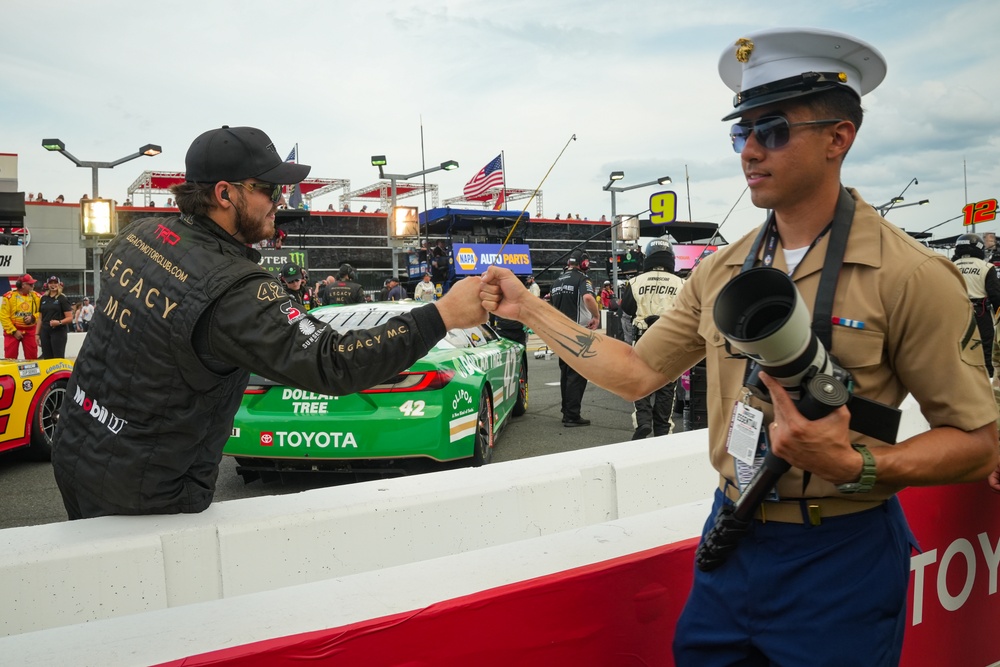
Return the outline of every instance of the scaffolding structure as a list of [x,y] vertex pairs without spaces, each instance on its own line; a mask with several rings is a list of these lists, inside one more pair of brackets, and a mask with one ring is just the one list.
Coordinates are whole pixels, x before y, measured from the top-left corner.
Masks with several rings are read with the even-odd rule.
[[[140,193],[143,199],[143,206],[149,206],[152,194],[171,194],[170,186],[185,182],[185,172],[144,171],[128,188],[128,198],[134,202],[133,194]],[[350,188],[350,179],[306,178],[299,185],[300,192],[304,201],[310,203],[312,199],[334,191],[341,188],[346,193]]]
[[535,214],[539,218],[543,217],[543,197],[541,189],[536,192],[528,189],[495,187],[489,189],[481,196],[471,200],[463,196],[454,197],[447,199],[443,202],[445,206],[470,207],[480,207],[492,210],[496,205],[502,192],[505,192],[504,205],[512,201],[530,199],[534,193],[536,207]]
[[[379,203],[378,210],[387,214],[392,197],[392,185],[390,180],[381,180],[375,183],[344,194],[340,196],[340,205],[342,210],[352,202],[364,202],[365,208],[377,199]],[[397,181],[395,187],[397,201],[422,194],[426,192],[431,193],[431,209],[439,206],[439,189],[437,184],[424,184],[405,181]]]

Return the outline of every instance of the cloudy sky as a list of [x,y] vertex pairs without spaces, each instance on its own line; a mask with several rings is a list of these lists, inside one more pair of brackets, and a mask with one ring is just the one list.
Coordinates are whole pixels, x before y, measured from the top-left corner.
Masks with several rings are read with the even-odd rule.
[[[887,80],[864,100],[868,115],[843,175],[872,205],[887,202],[907,187],[904,204],[929,198],[930,204],[891,210],[889,219],[909,231],[933,230],[939,236],[961,233],[964,204],[1000,196],[1000,50],[996,45],[1000,8],[997,1],[859,0],[821,3],[774,0],[764,3],[636,0],[614,3],[585,0],[447,0],[230,2],[177,0],[154,4],[112,1],[3,0],[5,36],[0,45],[0,153],[19,154],[19,189],[75,200],[90,191],[91,172],[41,148],[42,138],[59,137],[80,160],[113,161],[150,142],[162,145],[164,154],[100,170],[101,194],[124,201],[128,187],[144,170],[183,171],[187,145],[202,131],[225,124],[258,126],[268,132],[283,157],[298,143],[301,162],[313,165],[311,177],[350,179],[355,190],[378,180],[369,157],[385,153],[390,173],[411,173],[421,169],[421,121],[427,166],[454,158],[462,168],[429,176],[444,198],[460,195],[464,183],[503,150],[509,187],[536,189],[572,134],[576,135],[541,186],[545,216],[572,213],[595,219],[610,212],[610,195],[602,190],[611,170],[624,170],[626,186],[670,175],[678,197],[679,219],[726,223],[721,232],[732,241],[763,218],[749,201],[723,117],[731,107],[732,94],[717,77],[718,56],[739,36],[768,27],[811,26],[849,33],[873,44],[888,60]],[[646,207],[651,188],[618,194],[618,213],[638,212]],[[337,199],[331,194],[313,205],[323,209]],[[980,224],[978,231],[998,230],[1000,223]]]

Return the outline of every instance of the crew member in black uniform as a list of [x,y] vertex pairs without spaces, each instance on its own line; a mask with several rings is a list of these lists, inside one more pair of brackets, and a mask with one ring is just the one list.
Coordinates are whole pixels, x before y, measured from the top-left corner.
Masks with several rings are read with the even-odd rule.
[[306,282],[305,272],[301,267],[294,263],[286,263],[280,271],[280,277],[284,285],[285,289],[295,302],[302,306],[306,310],[312,309],[312,294]]
[[992,379],[994,371],[992,360],[993,346],[995,333],[993,320],[994,314],[1000,306],[1000,281],[992,264],[985,261],[986,253],[986,246],[979,234],[963,234],[956,240],[955,253],[952,259],[965,279],[968,295],[972,303],[981,340],[987,372]]
[[186,156],[186,182],[172,187],[180,216],[139,219],[111,242],[103,256],[101,301],[76,362],[54,438],[52,457],[55,476],[70,519],[116,514],[162,514],[204,511],[212,502],[221,456],[251,372],[311,392],[334,395],[352,394],[405,369],[429,351],[449,328],[473,326],[487,320],[481,299],[496,293],[477,276],[459,282],[445,298],[398,315],[371,329],[339,332],[303,311],[273,275],[259,266],[260,254],[249,245],[273,236],[276,210],[282,199],[282,186],[301,182],[309,172],[309,166],[284,162],[265,133],[252,127],[225,127],[207,132],[195,139]]
[[56,276],[51,276],[47,283],[47,291],[41,296],[39,310],[40,314],[39,319],[41,323],[40,338],[43,359],[64,358],[68,339],[68,334],[72,324],[72,307],[67,298],[63,293],[61,280]]
[[[633,345],[639,340],[644,332],[670,307],[685,282],[675,274],[675,255],[669,237],[663,236],[648,243],[644,254],[643,273],[629,281],[624,288],[621,304],[621,309],[633,319],[634,334]],[[634,402],[633,418],[635,429],[632,440],[644,439],[651,434],[657,436],[671,434],[673,427],[671,419],[676,381],[667,384],[648,395]]]
[[335,304],[341,304],[362,303],[366,301],[363,287],[356,282],[355,270],[352,265],[346,263],[341,265],[336,280],[327,285],[324,305]]
[[[592,282],[585,273],[589,268],[589,257],[587,253],[574,252],[567,262],[566,271],[553,282],[550,292],[551,305],[575,322],[593,330],[600,326],[600,315]],[[582,401],[588,380],[559,357],[562,422],[564,427],[588,426],[591,422],[581,416]]]

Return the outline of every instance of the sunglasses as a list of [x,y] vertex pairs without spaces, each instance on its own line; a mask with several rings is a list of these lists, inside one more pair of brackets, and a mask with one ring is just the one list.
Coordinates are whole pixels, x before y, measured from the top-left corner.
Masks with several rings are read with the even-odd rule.
[[799,126],[818,126],[839,123],[843,119],[827,119],[806,121],[791,123],[783,116],[767,116],[752,122],[743,122],[734,124],[731,129],[730,135],[734,151],[738,153],[742,152],[751,133],[755,134],[758,142],[767,149],[776,149],[784,146],[790,141],[790,129]]
[[237,182],[231,182],[232,185],[238,185],[252,192],[256,190],[260,190],[270,197],[271,201],[276,203],[281,199],[282,193],[282,185],[262,182],[251,183]]

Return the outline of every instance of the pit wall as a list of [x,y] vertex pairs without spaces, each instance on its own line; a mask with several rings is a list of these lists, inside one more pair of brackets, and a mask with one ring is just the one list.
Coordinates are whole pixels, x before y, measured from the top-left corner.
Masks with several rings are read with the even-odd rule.
[[[111,517],[0,531],[0,655],[12,665],[123,665],[281,665],[336,657],[335,664],[396,665],[481,665],[624,664],[671,665],[669,646],[673,627],[690,585],[693,552],[717,479],[707,464],[703,431],[460,470],[216,504],[197,516]],[[914,557],[904,665],[989,665],[1000,658],[988,628],[1000,612],[997,594],[1000,499],[981,484],[906,491],[901,498],[924,553]],[[927,427],[916,411],[906,410],[902,437]]]

